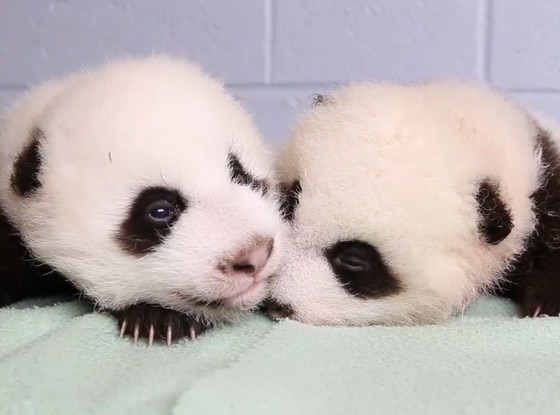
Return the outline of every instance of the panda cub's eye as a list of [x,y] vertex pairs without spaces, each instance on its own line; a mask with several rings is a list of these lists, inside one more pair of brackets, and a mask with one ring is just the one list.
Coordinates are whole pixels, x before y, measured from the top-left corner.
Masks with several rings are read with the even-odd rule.
[[128,212],[115,235],[118,242],[125,251],[131,254],[140,256],[153,251],[172,231],[173,226],[188,207],[187,201],[178,190],[158,186],[145,188],[138,193],[132,202]]
[[357,240],[348,240],[338,242],[325,249],[324,254],[335,276],[343,287],[349,294],[361,298],[377,298],[396,293],[400,290],[400,282],[391,272],[378,250],[372,245],[366,242]]
[[333,262],[340,267],[346,268],[348,271],[355,272],[364,272],[370,270],[370,265],[367,258],[363,252],[359,252],[355,250],[351,250],[348,252],[343,252],[333,258]]
[[336,245],[329,250],[327,254],[331,262],[332,266],[342,271],[354,273],[367,272],[375,266],[375,264],[380,262],[380,259],[377,253],[371,245],[356,241],[346,241]]
[[158,222],[163,221],[169,221],[173,219],[177,213],[176,207],[167,200],[158,200],[148,206],[147,211],[150,219]]

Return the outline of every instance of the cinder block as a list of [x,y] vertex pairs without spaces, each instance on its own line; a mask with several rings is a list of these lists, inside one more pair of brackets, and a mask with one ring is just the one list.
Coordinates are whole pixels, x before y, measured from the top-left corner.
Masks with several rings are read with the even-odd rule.
[[415,80],[426,77],[445,76],[476,77],[477,68],[477,43],[480,2],[471,0],[437,1],[408,0],[404,1],[388,0],[306,0],[281,0],[273,3],[275,14],[273,36],[273,81],[289,83],[296,82],[334,82],[363,79],[386,79]]
[[495,85],[506,88],[560,88],[560,2],[556,0],[494,0],[491,4],[492,8],[491,29],[491,69],[490,74],[491,80]]
[[184,55],[202,64],[209,70],[233,83],[258,82],[264,80],[265,23],[265,2],[261,0],[190,0],[157,2],[148,0],[101,1],[97,0],[26,0],[22,1],[3,1],[0,7],[0,54],[2,61],[0,68],[0,83],[32,83],[89,65],[93,65],[106,61],[109,57],[160,52]]

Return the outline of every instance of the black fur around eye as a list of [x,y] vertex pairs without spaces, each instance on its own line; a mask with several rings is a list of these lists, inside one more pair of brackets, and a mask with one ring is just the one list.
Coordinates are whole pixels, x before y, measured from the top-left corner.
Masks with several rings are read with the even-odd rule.
[[178,191],[161,187],[149,187],[140,192],[133,202],[127,217],[121,225],[116,237],[118,242],[125,251],[137,255],[142,255],[152,251],[154,247],[162,243],[165,238],[171,231],[173,224],[179,219],[180,215],[187,207],[186,201]]
[[288,221],[292,221],[294,217],[295,211],[299,203],[299,199],[302,189],[301,185],[300,180],[296,180],[289,185],[282,185],[281,188],[280,204],[281,208],[281,213],[283,218]]
[[393,276],[380,254],[373,246],[365,242],[354,240],[349,240],[336,243],[325,250],[325,255],[336,277],[348,293],[360,298],[377,298],[394,294],[402,289],[398,280]]
[[236,155],[232,153],[229,153],[228,158],[228,165],[230,172],[230,177],[232,181],[237,184],[242,185],[248,186],[252,189],[260,192],[265,196],[268,192],[270,187],[267,181],[263,179],[258,179],[254,177],[248,172],[245,169]]

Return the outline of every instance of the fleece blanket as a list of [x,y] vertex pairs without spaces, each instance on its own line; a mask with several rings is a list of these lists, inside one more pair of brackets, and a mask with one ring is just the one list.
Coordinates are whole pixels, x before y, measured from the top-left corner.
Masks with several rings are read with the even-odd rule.
[[516,317],[516,308],[505,299],[483,298],[468,309],[465,314],[438,325],[415,327],[313,327],[290,321],[274,323],[258,313],[239,323],[211,331],[195,342],[183,340],[170,347],[162,345],[150,347],[119,338],[114,320],[105,314],[93,312],[86,304],[79,301],[49,303],[35,301],[0,310],[0,414],[303,414],[560,414],[560,317],[532,319]]

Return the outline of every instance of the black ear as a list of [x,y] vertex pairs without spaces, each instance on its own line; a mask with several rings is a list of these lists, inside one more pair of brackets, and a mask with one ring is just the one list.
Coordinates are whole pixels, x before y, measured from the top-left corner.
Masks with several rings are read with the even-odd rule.
[[481,235],[487,243],[494,245],[505,239],[511,232],[513,225],[510,210],[500,197],[499,192],[499,187],[493,182],[487,179],[480,183],[476,195],[476,199],[479,216],[478,228]]
[[326,104],[324,103],[328,102],[328,97],[324,96],[326,95],[318,94],[316,94],[312,96],[312,107],[320,106]]
[[290,184],[282,184],[280,189],[280,193],[281,212],[282,216],[285,220],[289,221],[293,220],[296,207],[299,203],[299,197],[302,190],[299,178]]
[[41,187],[39,176],[41,166],[40,143],[46,137],[42,130],[35,128],[31,133],[31,137],[29,142],[17,157],[14,163],[11,179],[11,186],[15,193],[21,196],[26,197],[30,195],[35,191]]

